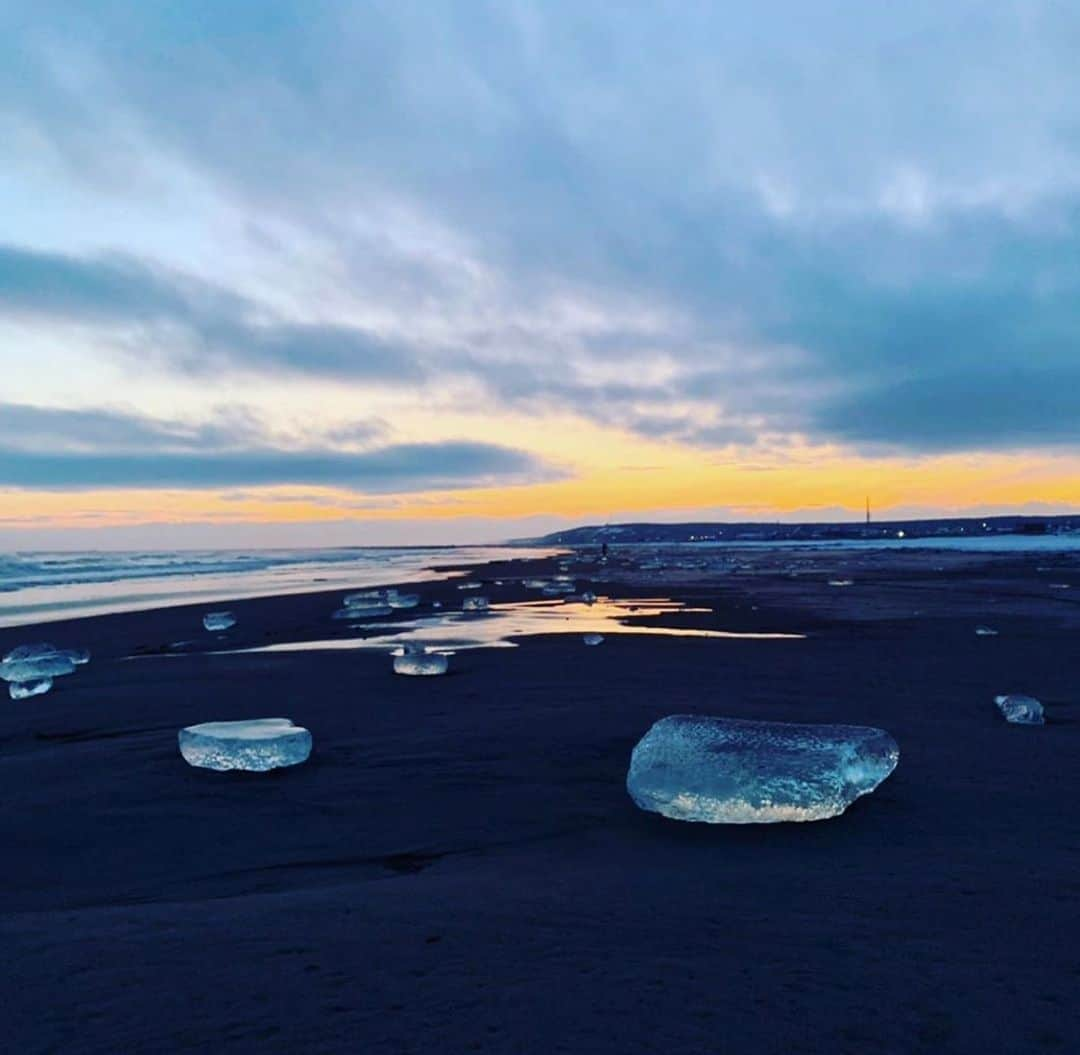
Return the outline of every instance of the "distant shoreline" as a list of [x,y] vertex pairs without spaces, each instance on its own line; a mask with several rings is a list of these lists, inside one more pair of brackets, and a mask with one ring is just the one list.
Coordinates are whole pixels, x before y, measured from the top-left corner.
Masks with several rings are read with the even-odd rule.
[[1080,513],[1050,516],[1005,516],[872,520],[853,522],[740,522],[626,523],[583,526],[532,538],[512,540],[511,544],[532,545],[588,545],[646,543],[690,543],[862,541],[876,541],[1013,536],[1042,537],[1080,532]]

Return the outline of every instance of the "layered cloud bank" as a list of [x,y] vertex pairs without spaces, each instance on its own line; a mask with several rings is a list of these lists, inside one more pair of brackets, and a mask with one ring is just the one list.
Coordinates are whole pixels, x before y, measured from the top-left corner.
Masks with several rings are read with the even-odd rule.
[[744,6],[653,5],[612,14],[608,4],[293,4],[51,5],[49,16],[19,3],[0,12],[0,186],[8,211],[0,257],[0,359],[6,383],[0,414],[0,524],[75,525],[88,514],[112,524],[173,520],[370,517],[598,518],[638,510],[756,510],[759,515],[857,508],[869,490],[878,504],[934,509],[1080,506],[1079,428],[1070,400],[1080,378],[1080,78],[1074,64],[1080,13],[1061,3],[879,6],[787,1]]

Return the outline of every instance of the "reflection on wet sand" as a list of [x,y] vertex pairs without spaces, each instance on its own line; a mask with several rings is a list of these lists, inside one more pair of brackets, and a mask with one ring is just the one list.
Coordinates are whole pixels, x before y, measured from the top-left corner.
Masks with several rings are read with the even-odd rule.
[[453,651],[472,648],[517,647],[514,638],[547,634],[626,634],[694,638],[801,640],[802,634],[744,632],[649,625],[642,625],[638,620],[685,614],[709,613],[712,609],[688,607],[677,601],[660,598],[617,600],[601,596],[591,603],[546,599],[493,605],[480,612],[442,612],[393,623],[357,622],[354,629],[366,631],[367,636],[357,638],[286,642],[242,651],[275,652],[339,649],[391,649],[409,642],[419,642],[436,651]]

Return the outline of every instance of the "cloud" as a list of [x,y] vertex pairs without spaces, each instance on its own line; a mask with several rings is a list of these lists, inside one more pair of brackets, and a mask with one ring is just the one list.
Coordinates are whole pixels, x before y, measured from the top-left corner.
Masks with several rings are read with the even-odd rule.
[[47,490],[140,489],[210,489],[227,486],[307,485],[351,488],[368,492],[402,492],[533,483],[556,475],[528,453],[490,444],[463,442],[393,445],[365,452],[299,451],[260,449],[197,453],[168,452],[111,454],[77,452],[52,454],[0,448],[0,486]]
[[138,260],[113,254],[85,258],[0,245],[0,313],[9,317],[48,320],[97,328],[145,362],[148,358],[190,373],[235,372],[305,373],[397,383],[418,381],[425,373],[420,349],[384,340],[363,328],[332,324],[301,324],[273,317],[266,308],[238,294],[187,275],[156,268]]
[[[1080,337],[1080,82],[1074,61],[1080,12],[1061,2],[945,6],[926,0],[896,6],[768,0],[754,9],[714,5],[638,5],[613,21],[607,3],[461,5],[436,0],[426,5],[330,3],[255,13],[249,5],[60,4],[65,18],[0,22],[0,129],[16,147],[7,178],[32,203],[42,170],[54,175],[58,208],[77,190],[90,201],[138,203],[154,232],[95,230],[97,242],[126,251],[0,251],[0,309],[44,327],[73,323],[96,330],[106,345],[189,375],[316,376],[397,385],[420,403],[431,389],[486,392],[499,407],[540,414],[566,411],[668,442],[727,449],[805,441],[918,452],[1063,446],[1077,441],[1065,405]],[[284,287],[278,302],[229,259],[263,265]],[[223,238],[220,262],[205,246]],[[92,210],[76,226],[92,230]]]
[[1080,366],[1063,365],[1053,370],[1033,367],[992,368],[982,371],[946,372],[867,387],[816,409],[821,431],[853,445],[879,453],[913,451],[925,453],[979,449],[1002,450],[1021,444],[1030,447],[1074,447],[1080,443],[1080,420],[1076,412],[1076,392],[1080,390]]
[[234,446],[265,436],[262,427],[240,408],[218,409],[207,422],[195,422],[158,419],[129,412],[104,408],[58,408],[0,402],[0,447],[23,451],[46,451],[135,452],[149,449],[183,451],[204,450]]
[[225,411],[208,424],[164,421],[113,410],[71,410],[0,403],[0,487],[46,490],[134,489],[202,489],[296,485],[345,488],[368,493],[396,493],[529,483],[558,478],[561,472],[524,451],[494,444],[460,441],[370,445],[379,435],[378,427],[361,423],[336,430],[338,436],[354,442],[361,437],[369,444],[363,451],[328,447],[287,448],[275,445],[258,423],[237,410]]

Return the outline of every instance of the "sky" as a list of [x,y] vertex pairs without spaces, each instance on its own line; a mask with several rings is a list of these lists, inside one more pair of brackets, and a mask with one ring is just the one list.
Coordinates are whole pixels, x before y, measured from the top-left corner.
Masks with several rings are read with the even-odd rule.
[[1056,1],[865,4],[838,0],[610,5],[606,0],[351,2],[5,0],[0,18],[0,548],[468,542],[532,535],[572,524],[644,519],[831,520],[860,517],[866,495],[881,516],[1077,511],[1080,496],[1080,4]]

